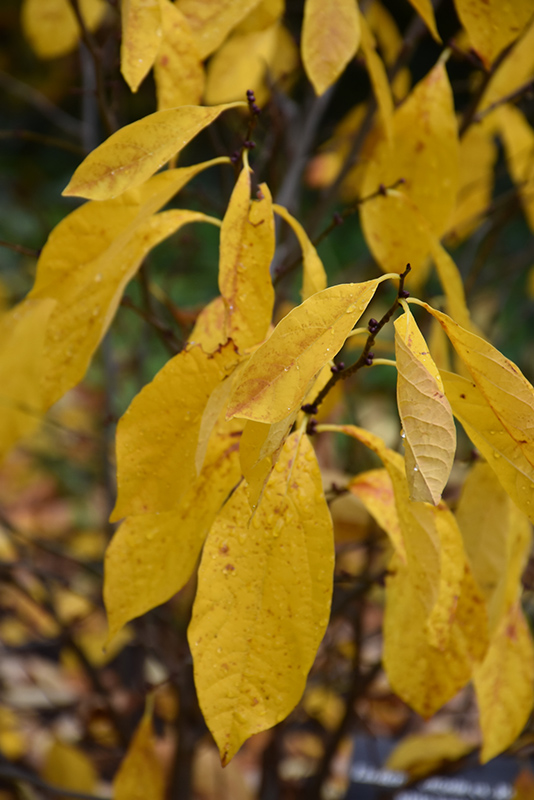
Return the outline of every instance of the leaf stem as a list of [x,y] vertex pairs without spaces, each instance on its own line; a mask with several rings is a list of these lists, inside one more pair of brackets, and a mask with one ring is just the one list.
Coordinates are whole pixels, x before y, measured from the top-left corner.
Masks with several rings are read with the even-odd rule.
[[406,278],[411,270],[409,263],[402,274],[392,273],[382,276],[381,281],[392,277],[399,278],[399,286],[397,296],[391,307],[376,324],[369,327],[369,335],[359,358],[353,365],[335,372],[328,382],[318,394],[315,399],[310,405],[314,414],[331,390],[339,380],[343,380],[349,377],[364,366],[369,366],[372,362],[370,354],[372,346],[377,335],[389,321],[399,306],[400,300],[405,297],[404,288],[404,283]]

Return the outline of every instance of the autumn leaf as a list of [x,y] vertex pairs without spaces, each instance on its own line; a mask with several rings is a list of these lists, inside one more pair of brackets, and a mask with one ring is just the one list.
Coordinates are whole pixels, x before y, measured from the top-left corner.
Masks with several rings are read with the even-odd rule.
[[152,703],[147,703],[147,708],[139,724],[131,741],[127,752],[113,781],[113,800],[145,800],[149,797],[153,800],[163,800],[165,792],[165,781],[163,768],[159,761],[155,751],[152,718]]
[[161,43],[162,31],[162,14],[160,6],[160,0],[121,0],[121,19],[122,29],[121,52],[121,72],[130,89],[135,92],[152,67]]
[[0,438],[0,461],[4,457],[13,445],[21,438],[35,431],[40,423],[41,416],[45,409],[39,389],[44,375],[43,356],[47,323],[56,304],[54,299],[33,299],[25,302],[0,317],[0,338],[3,344],[0,354]]
[[360,14],[361,42],[361,48],[364,55],[366,65],[381,116],[382,122],[388,139],[392,139],[393,135],[393,118],[394,108],[392,94],[385,67],[380,57],[376,51],[376,47],[373,35],[364,16]]
[[501,0],[455,0],[456,9],[461,22],[468,34],[472,47],[482,59],[486,67],[490,66],[505,47],[513,41],[520,35],[532,16],[533,10],[531,0],[516,0],[512,3],[503,4]]
[[104,586],[104,598],[109,624],[110,641],[126,623],[165,602],[180,590],[191,576],[196,564],[207,533],[221,507],[240,478],[238,453],[240,424],[221,421],[210,438],[202,471],[172,510],[138,515],[129,517],[118,528],[106,552]]
[[534,504],[532,500],[534,491],[534,468],[524,455],[520,446],[503,426],[482,393],[475,384],[463,377],[442,370],[441,374],[446,394],[455,416],[462,425],[474,445],[485,458],[506,491],[519,508],[534,522]]
[[265,183],[260,186],[261,199],[250,202],[250,171],[248,166],[243,168],[230,199],[221,230],[219,269],[219,288],[227,309],[226,324],[226,337],[231,338],[241,352],[259,343],[266,337],[271,321],[274,302],[274,291],[270,275],[270,267],[275,247],[274,222],[271,195]]
[[358,284],[343,284],[326,289],[313,295],[283,318],[267,341],[255,351],[243,372],[241,380],[236,386],[230,399],[228,414],[267,423],[278,422],[301,405],[311,382],[326,363],[332,359],[342,347],[348,334],[363,312],[372,298],[380,279]]
[[433,732],[418,734],[413,734],[403,737],[387,758],[386,767],[391,770],[400,771],[408,774],[411,780],[417,780],[430,773],[436,773],[447,767],[452,762],[456,762],[467,754],[473,749],[472,745],[459,737],[457,733],[452,732]]
[[456,431],[450,405],[444,393],[439,372],[431,357],[428,347],[409,309],[395,321],[395,345],[397,372],[397,403],[405,438],[406,474],[412,500],[438,504],[452,468],[456,447]]
[[202,416],[211,393],[238,361],[233,344],[229,344],[212,355],[206,355],[199,345],[183,351],[169,361],[135,398],[119,422],[117,433],[117,470],[118,498],[112,517],[112,522],[133,514],[169,511],[176,507],[196,479],[195,456]]
[[386,469],[376,469],[361,473],[351,480],[347,487],[350,492],[361,500],[367,510],[381,528],[387,533],[396,553],[402,562],[406,564],[406,552],[402,532],[396,507],[392,481]]
[[488,342],[463,328],[448,316],[424,303],[424,307],[440,322],[453,346],[472,376],[473,380],[502,426],[519,446],[526,459],[534,466],[534,389],[515,364],[509,360]]
[[303,227],[287,210],[286,208],[277,204],[273,204],[273,210],[279,216],[288,224],[289,224],[297,238],[302,251],[303,265],[303,283],[301,293],[302,300],[305,300],[317,292],[324,290],[327,285],[327,278],[323,264],[314,246],[310,240]]
[[89,154],[75,172],[63,195],[83,197],[94,200],[104,200],[118,196],[127,190],[140,186],[166,162],[175,155],[204,128],[210,124],[225,110],[246,105],[242,101],[211,107],[185,106],[156,112],[120,129]]
[[302,31],[302,57],[305,70],[316,94],[321,95],[337,80],[356,53],[360,40],[360,20],[356,0],[327,0],[306,0],[304,8],[304,17]]
[[195,105],[201,102],[205,81],[204,70],[193,34],[185,17],[170,0],[161,0],[162,28],[162,39],[154,64],[154,75],[159,111],[183,105]]
[[498,109],[492,116],[492,123],[501,136],[504,146],[507,166],[511,177],[519,192],[530,229],[534,232],[534,131],[520,110],[510,105],[506,105]]
[[306,678],[327,625],[330,607],[334,556],[332,524],[322,489],[320,471],[311,445],[306,437],[296,432],[286,442],[276,469],[269,479],[261,502],[252,519],[245,488],[241,485],[233,494],[212,527],[205,545],[200,568],[198,589],[188,636],[194,661],[195,682],[203,714],[219,748],[223,764],[228,763],[246,738],[277,723],[293,709],[304,691]]
[[[77,46],[80,36],[80,28],[69,0],[23,0],[21,11],[22,30],[38,57],[44,59],[56,58],[67,54]],[[107,9],[106,0],[80,0],[80,12],[89,31],[94,31],[100,24],[103,19]]]
[[259,0],[210,0],[200,3],[196,0],[177,0],[176,5],[186,18],[193,32],[202,61],[213,53],[223,42],[232,29],[240,22],[259,4]]
[[240,443],[240,462],[243,476],[247,483],[246,489],[250,504],[252,509],[256,508],[268,477],[275,464],[284,443],[295,421],[298,412],[294,411],[280,421],[271,424],[247,420],[244,427]]
[[402,178],[404,182],[394,194],[380,195],[360,207],[362,227],[368,246],[384,271],[402,271],[406,262],[411,263],[416,281],[429,251],[429,245],[420,231],[421,223],[414,215],[409,203],[404,203],[396,196],[405,194],[415,206],[433,233],[439,237],[446,231],[455,206],[458,182],[459,147],[452,91],[444,65],[439,63],[412,91],[406,100],[395,112],[393,119],[393,140],[381,139],[372,151],[361,188],[361,194],[365,196],[376,191],[380,185],[390,186]]
[[[486,110],[493,104],[512,94],[530,79],[534,68],[534,17],[521,37],[517,40],[508,56],[500,62],[498,66],[492,74],[480,103],[481,111]],[[491,116],[487,118],[491,125]]]
[[434,10],[432,5],[431,0],[408,0],[421,17],[435,40],[439,43],[441,43],[441,39],[438,33],[434,14]]
[[41,775],[43,779],[54,786],[73,792],[93,793],[97,784],[98,776],[95,768],[83,751],[78,747],[55,739],[46,755]]
[[211,353],[218,349],[219,346],[227,341],[226,331],[227,325],[227,310],[224,300],[221,296],[217,296],[201,310],[197,318],[189,339],[189,347],[199,343],[206,353]]

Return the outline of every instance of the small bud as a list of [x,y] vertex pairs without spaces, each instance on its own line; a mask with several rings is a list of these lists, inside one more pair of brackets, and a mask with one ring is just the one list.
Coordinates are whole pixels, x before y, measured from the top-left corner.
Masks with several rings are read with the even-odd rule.
[[237,164],[239,162],[241,155],[240,151],[234,151],[230,157],[230,159],[233,164]]
[[384,184],[382,183],[380,183],[378,189],[378,193],[383,196],[387,196],[387,190]]
[[304,404],[301,408],[302,412],[303,410],[305,414],[313,415],[318,413],[318,408],[315,404],[307,403],[309,404]]
[[243,145],[245,148],[250,150],[255,148],[256,147],[256,143],[254,141],[250,140],[245,140],[243,144]]
[[345,369],[345,365],[344,362],[340,361],[337,365],[338,369],[339,372]]
[[365,360],[366,365],[370,366],[371,365],[373,364],[374,354],[375,353],[369,352]]
[[407,298],[410,296],[410,292],[404,289],[399,292],[399,297],[406,299]]
[[246,94],[247,100],[251,103],[255,102],[255,96],[254,91],[250,90],[247,90]]
[[254,115],[259,115],[261,112],[260,108],[259,108],[255,102],[252,102],[250,105],[250,109]]
[[373,333],[377,330],[379,322],[374,318],[371,318],[368,323],[368,330],[372,333]]

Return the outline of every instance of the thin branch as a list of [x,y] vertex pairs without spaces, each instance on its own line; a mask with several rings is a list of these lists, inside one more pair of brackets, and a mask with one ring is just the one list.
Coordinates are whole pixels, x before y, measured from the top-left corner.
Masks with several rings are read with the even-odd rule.
[[105,88],[106,84],[103,66],[103,55],[101,50],[92,34],[87,27],[85,20],[81,12],[79,0],[69,0],[69,3],[75,15],[81,30],[82,39],[93,59],[96,83],[96,88],[100,113],[103,124],[109,136],[117,130],[118,126],[114,116],[108,107]]
[[54,137],[49,136],[26,130],[15,129],[11,130],[0,130],[0,140],[12,139],[36,142],[42,145],[59,149],[79,155],[85,156],[87,152],[82,146]]
[[0,779],[2,779],[16,783],[28,783],[37,787],[48,794],[64,797],[73,798],[76,800],[112,800],[104,796],[99,796],[67,789],[48,783],[37,776],[23,770],[10,764],[4,763],[0,765]]
[[0,70],[0,87],[14,96],[26,102],[31,105],[39,111],[59,128],[63,130],[66,134],[71,135],[79,139],[81,136],[81,124],[78,119],[65,112],[60,108],[56,106],[44,95],[35,88]]
[[373,359],[371,348],[377,335],[389,321],[399,306],[400,299],[406,297],[407,293],[404,289],[404,283],[411,269],[409,263],[403,273],[399,275],[399,286],[397,296],[391,307],[378,322],[373,320],[369,323],[369,334],[361,354],[357,361],[352,365],[346,368],[336,369],[329,381],[318,394],[313,402],[302,407],[302,410],[311,415],[316,414],[319,407],[328,394],[338,381],[346,379],[365,366],[371,366]]
[[492,103],[487,107],[474,115],[473,119],[473,123],[479,123],[489,114],[498,107],[507,103],[512,102],[530,94],[531,94],[534,89],[534,80],[530,80],[513,91]]
[[29,256],[29,257],[38,258],[40,254],[40,250],[29,248],[22,245],[17,244],[8,242],[0,239],[0,247],[3,247],[19,254]]
[[497,57],[490,70],[484,73],[482,80],[470,103],[464,113],[461,120],[458,133],[460,139],[464,136],[469,128],[474,122],[478,107],[492,78],[497,70],[513,48],[513,44],[511,44]]
[[137,307],[128,296],[124,296],[121,301],[121,306],[131,309],[133,311],[156,330],[161,339],[173,356],[182,350],[182,345],[176,337],[173,331],[154,315],[143,310]]

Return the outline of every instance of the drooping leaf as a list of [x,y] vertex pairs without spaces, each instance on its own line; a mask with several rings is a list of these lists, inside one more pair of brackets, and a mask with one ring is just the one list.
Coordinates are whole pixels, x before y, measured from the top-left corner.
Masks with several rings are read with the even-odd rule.
[[[43,273],[43,286],[35,285],[29,298],[52,297],[58,301],[48,321],[44,354],[45,372],[43,379],[43,402],[47,408],[83,378],[95,351],[112,321],[126,285],[137,271],[143,259],[151,249],[186,224],[194,222],[219,222],[198,212],[183,210],[170,210],[151,217],[136,229],[130,237],[124,236],[116,238],[111,248],[101,257],[82,265],[82,269],[75,271],[68,269],[63,272],[53,271],[60,261],[53,262],[49,274]],[[121,250],[116,250],[121,239],[126,241]]]
[[525,213],[530,229],[534,232],[534,131],[520,110],[509,104],[498,109],[491,117],[503,141],[508,169],[520,195]]
[[[493,185],[493,169],[497,156],[497,150],[493,134],[488,125],[478,124],[470,127],[460,141],[460,167],[459,172],[460,180],[455,209],[447,236],[453,238],[455,242],[462,241],[477,229],[484,219],[483,214],[489,205],[491,200]],[[456,315],[451,311],[452,317]]]
[[456,732],[433,732],[418,734],[410,734],[402,738],[387,758],[386,765],[388,769],[407,773],[411,780],[420,779],[430,773],[436,773],[445,768],[452,762],[456,762],[472,750],[473,745],[462,739]]
[[186,18],[170,0],[161,0],[162,26],[162,40],[154,64],[154,74],[159,111],[183,105],[195,105],[201,102],[205,81],[204,70],[195,39]]
[[120,129],[89,154],[75,172],[62,195],[83,197],[95,200],[104,200],[118,196],[127,190],[141,185],[166,162],[177,153],[204,128],[210,124],[225,110],[246,104],[237,102],[212,107],[186,106],[156,112]]
[[348,334],[371,300],[378,285],[379,279],[357,284],[343,284],[326,289],[313,295],[283,318],[267,341],[255,351],[243,372],[241,380],[236,386],[230,399],[228,414],[267,423],[278,422],[301,405],[311,383],[323,366],[339,352]]
[[147,703],[147,709],[138,726],[125,756],[113,781],[113,800],[145,800],[149,797],[153,800],[163,800],[165,793],[165,780],[163,768],[156,754],[154,743],[151,703]]
[[0,339],[2,346],[0,353],[0,461],[19,439],[33,432],[39,425],[41,416],[45,409],[39,388],[44,374],[43,355],[47,323],[56,304],[52,298],[40,300],[27,300],[0,317]]
[[386,469],[376,469],[361,473],[351,480],[347,487],[350,492],[360,499],[369,513],[388,535],[396,553],[402,562],[406,564],[406,554],[402,532],[395,503],[395,498],[391,479]]
[[317,95],[321,95],[337,80],[356,53],[360,40],[360,21],[356,0],[306,0],[304,8],[304,17],[302,31],[302,58],[306,73]]
[[284,15],[286,5],[285,0],[260,0],[259,4],[238,24],[234,30],[235,33],[240,34],[249,33],[255,31],[264,30],[268,28],[280,19]]
[[475,671],[474,682],[479,709],[483,743],[480,760],[485,763],[508,748],[517,738],[526,724],[532,710],[533,702],[532,675],[534,671],[534,649],[530,632],[519,602],[515,602],[503,616],[492,638],[488,652],[482,665]]
[[491,65],[504,48],[519,36],[533,15],[532,3],[528,0],[515,0],[511,3],[504,3],[500,0],[455,0],[456,9],[461,22],[467,32],[472,46],[484,62],[487,68]]
[[286,208],[277,204],[273,204],[273,209],[276,214],[284,219],[287,224],[289,224],[297,238],[302,251],[303,265],[303,283],[301,293],[302,300],[305,300],[317,292],[324,290],[327,285],[327,279],[323,264],[314,246],[310,240],[301,224],[288,212]]
[[71,792],[93,793],[97,784],[98,777],[95,767],[82,750],[74,745],[65,743],[57,739],[52,744],[46,755],[41,775],[44,780],[51,784]]
[[233,344],[229,343],[226,347],[208,356],[199,345],[183,351],[169,361],[155,377],[135,398],[119,422],[117,432],[117,469],[118,499],[111,518],[115,521],[129,515],[168,511],[176,507],[196,479],[195,455],[202,416],[211,393],[238,361]]
[[456,450],[456,431],[450,405],[444,393],[439,371],[433,361],[426,343],[412,315],[409,310],[395,321],[395,346],[397,370],[397,403],[405,437],[406,474],[412,500],[438,504],[451,471]]
[[206,535],[222,505],[239,480],[240,474],[238,452],[240,425],[222,422],[214,431],[210,439],[203,469],[176,507],[169,511],[148,513],[129,517],[120,525],[107,549],[105,563],[104,598],[109,624],[109,639],[113,638],[128,621],[143,614],[166,601],[182,588],[190,577],[197,562]]
[[438,32],[435,19],[433,6],[432,5],[431,0],[408,0],[421,17],[432,35],[437,42],[441,44],[441,39]]
[[534,522],[534,468],[524,455],[519,444],[504,428],[484,396],[474,383],[463,377],[442,370],[441,374],[445,390],[455,416],[462,425],[474,445],[486,459],[488,464],[495,473],[501,484],[519,508]]
[[259,0],[206,0],[200,3],[196,0],[177,0],[176,4],[178,8],[186,17],[196,39],[200,55],[203,60],[218,48],[233,28],[240,22],[259,4]]
[[407,262],[411,263],[416,281],[429,251],[429,246],[420,230],[421,224],[415,217],[409,203],[402,203],[402,194],[407,195],[437,238],[446,231],[455,206],[458,182],[459,147],[452,91],[444,65],[439,64],[414,88],[408,98],[395,112],[393,119],[393,140],[383,139],[376,144],[365,172],[361,190],[363,196],[376,192],[380,185],[390,186],[401,178],[405,181],[394,193],[379,196],[361,206],[361,221],[367,243],[377,261],[385,271],[401,271]]
[[534,466],[534,389],[515,364],[500,353],[497,349],[480,337],[466,330],[445,314],[436,310],[425,303],[424,307],[440,322],[456,351],[469,371],[476,385],[501,424],[518,445],[529,463]]
[[[23,0],[21,12],[22,29],[36,54],[43,59],[60,57],[68,53],[77,46],[81,32],[73,10],[69,0]],[[107,10],[106,0],[80,0],[80,11],[87,27],[90,31],[94,31],[100,24]]]
[[[407,560],[407,576],[425,611],[422,635],[430,645],[445,651],[448,647],[453,623],[455,619],[462,582],[473,580],[466,560],[460,531],[452,514],[442,501],[437,508],[426,503],[410,501],[403,457],[386,447],[382,439],[366,430],[350,425],[338,426],[326,426],[331,430],[337,430],[358,440],[375,452],[381,459],[391,479]],[[485,634],[485,620],[479,616],[480,638]]]
[[426,610],[411,579],[409,567],[404,566],[395,555],[389,569],[390,576],[386,583],[386,612],[384,622],[384,650],[383,661],[392,689],[417,712],[426,718],[430,717],[463,688],[471,678],[476,664],[481,661],[487,651],[487,639],[484,604],[483,599],[466,565],[448,641],[446,648],[441,650],[430,644],[425,633]]
[[[397,26],[395,19],[379,0],[375,0],[365,10],[366,19],[371,30],[376,38],[385,63],[389,67],[395,63],[403,47],[403,38]],[[391,92],[397,102],[404,100],[410,90],[411,78],[408,68],[404,67],[399,70],[391,84]]]
[[246,738],[277,723],[293,709],[303,693],[305,681],[328,622],[332,587],[333,563],[333,536],[331,519],[322,489],[320,471],[308,438],[296,433],[286,442],[276,469],[269,479],[260,504],[250,522],[251,512],[244,485],[235,491],[212,527],[204,548],[199,574],[199,584],[188,635],[194,661],[195,681],[203,715],[218,745],[223,763],[228,763]]
[[532,675],[534,670],[534,648],[531,635],[520,605],[521,578],[532,543],[532,531],[527,519],[520,511],[512,507],[505,538],[506,548],[505,558],[501,565],[501,579],[491,600],[490,611],[494,627],[487,656],[474,673],[474,683],[480,714],[480,723],[483,739],[481,759],[487,761],[510,746],[515,740],[526,723],[533,705]]
[[282,447],[295,421],[298,412],[294,411],[279,422],[271,424],[247,420],[240,443],[240,462],[243,476],[247,483],[246,488],[251,508],[255,508],[260,498],[266,482],[276,462]]
[[[492,104],[513,93],[522,86],[531,78],[534,67],[534,18],[521,37],[514,45],[512,50],[493,73],[480,103],[480,109],[485,110]],[[487,119],[491,121],[491,116]]]
[[219,288],[227,309],[226,324],[226,337],[232,339],[241,352],[261,342],[267,334],[271,321],[274,302],[274,291],[270,275],[270,266],[275,250],[274,222],[271,195],[265,183],[259,187],[262,199],[250,202],[250,170],[244,166],[233,192],[223,222],[221,230],[219,269]]
[[152,67],[160,46],[162,38],[162,16],[160,4],[160,0],[121,0],[121,21],[122,29],[121,52],[121,72],[130,89],[135,92]]
[[373,90],[388,139],[393,138],[393,117],[394,109],[391,89],[384,64],[376,51],[376,47],[373,35],[364,16],[360,14],[361,40],[361,47]]

